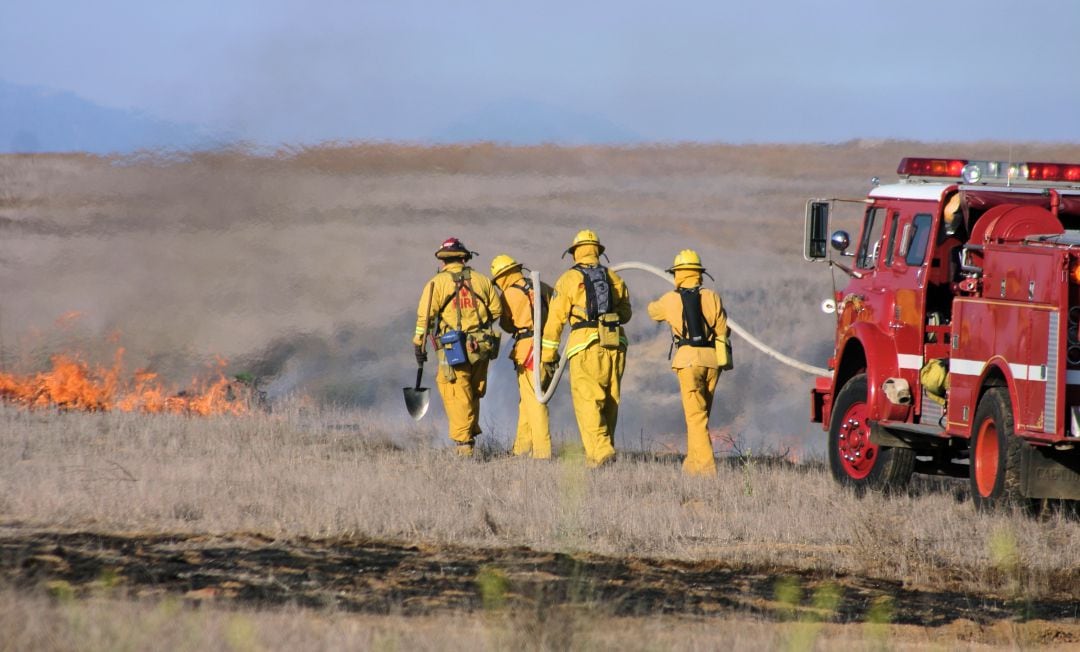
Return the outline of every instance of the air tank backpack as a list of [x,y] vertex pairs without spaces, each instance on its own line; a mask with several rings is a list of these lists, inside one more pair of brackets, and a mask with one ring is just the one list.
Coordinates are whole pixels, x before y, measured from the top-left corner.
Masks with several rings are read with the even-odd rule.
[[621,344],[619,315],[614,312],[613,298],[607,268],[599,265],[591,267],[580,265],[574,266],[583,275],[586,298],[586,320],[572,325],[571,330],[588,327],[596,327],[600,345],[605,348],[619,348]]
[[683,323],[682,336],[676,340],[677,346],[712,347],[715,336],[714,330],[708,326],[704,317],[701,305],[701,299],[700,286],[691,288],[681,288],[677,290],[682,302],[682,319]]
[[727,329],[722,333],[717,333],[714,327],[710,327],[705,320],[701,304],[701,287],[681,288],[677,290],[682,301],[683,313],[683,322],[682,337],[673,337],[673,344],[680,346],[689,346],[705,348],[714,348],[717,358],[718,367],[722,370],[729,370],[733,368],[731,350]]

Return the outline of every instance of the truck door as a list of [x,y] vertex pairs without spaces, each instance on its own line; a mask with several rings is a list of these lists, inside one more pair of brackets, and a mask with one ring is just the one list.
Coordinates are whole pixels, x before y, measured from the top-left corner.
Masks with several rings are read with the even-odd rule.
[[868,208],[865,215],[854,263],[856,274],[848,286],[846,299],[840,307],[840,315],[837,333],[839,338],[843,338],[844,331],[855,322],[869,321],[880,327],[878,315],[885,309],[881,294],[873,291],[875,284],[874,278],[880,263],[887,212],[885,208],[880,206],[873,206]]
[[931,211],[921,212],[908,204],[889,208],[888,236],[883,245],[884,249],[875,279],[876,289],[884,295],[887,313],[881,317],[885,327],[894,340],[898,356],[898,368],[913,387],[917,387],[919,371],[923,364],[924,325],[926,305],[927,267],[933,219]]

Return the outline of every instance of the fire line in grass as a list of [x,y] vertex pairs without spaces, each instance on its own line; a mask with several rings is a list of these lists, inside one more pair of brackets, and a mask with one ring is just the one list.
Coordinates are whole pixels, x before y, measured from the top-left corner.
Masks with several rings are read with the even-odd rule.
[[239,415],[249,412],[247,396],[250,392],[246,386],[229,381],[222,372],[226,362],[219,358],[215,369],[208,379],[194,379],[191,388],[184,390],[168,389],[154,372],[139,370],[127,377],[123,369],[124,348],[117,348],[111,368],[102,366],[94,368],[73,355],[59,354],[51,358],[52,368],[46,371],[24,376],[0,372],[0,397],[3,401],[32,409],[49,408],[77,411],[111,411],[183,414],[205,416],[229,414]]

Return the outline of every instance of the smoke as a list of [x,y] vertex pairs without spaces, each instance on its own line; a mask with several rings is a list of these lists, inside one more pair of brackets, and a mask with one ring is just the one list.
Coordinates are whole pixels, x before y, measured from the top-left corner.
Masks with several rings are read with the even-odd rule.
[[271,402],[296,393],[308,394],[323,403],[345,406],[369,408],[376,404],[378,385],[376,371],[379,362],[377,353],[365,346],[366,333],[349,326],[341,326],[328,338],[312,334],[284,334],[276,337],[260,352],[238,358],[237,367],[253,377]]
[[[413,383],[415,367],[410,343],[420,291],[437,266],[432,252],[445,237],[458,236],[481,254],[473,265],[485,274],[494,255],[508,252],[552,281],[570,264],[559,257],[579,228],[597,230],[613,262],[637,260],[665,266],[681,248],[698,249],[732,318],[776,349],[821,367],[832,351],[833,319],[818,308],[833,290],[827,270],[801,260],[803,204],[810,196],[860,196],[869,176],[887,176],[900,157],[926,147],[886,142],[837,146],[745,147],[688,145],[654,148],[511,148],[483,145],[432,148],[380,145],[299,148],[261,157],[239,150],[119,159],[69,155],[2,156],[0,165],[0,365],[28,372],[47,362],[50,352],[75,348],[105,360],[122,344],[130,368],[146,368],[181,384],[223,356],[230,374],[251,374],[272,401],[300,394],[318,403],[358,407],[407,431],[414,428],[402,405],[401,387]],[[720,378],[712,424],[754,447],[821,449],[820,427],[807,423],[810,378],[763,356],[735,338],[735,369]],[[631,339],[617,439],[621,447],[681,448],[685,431],[676,381],[667,363],[668,330],[650,321],[644,307],[668,288],[659,278],[624,272],[636,314],[626,328]],[[504,444],[514,438],[518,394],[511,364],[502,358],[493,363],[481,421],[487,437]],[[551,405],[556,441],[578,439],[566,384]],[[1032,148],[1032,159],[1080,159],[1076,148]],[[999,146],[987,144],[952,148],[991,158]],[[434,396],[427,422],[445,424],[440,401]],[[58,328],[56,318],[74,310],[81,314],[74,327]],[[434,390],[434,364],[429,363],[424,383]]]

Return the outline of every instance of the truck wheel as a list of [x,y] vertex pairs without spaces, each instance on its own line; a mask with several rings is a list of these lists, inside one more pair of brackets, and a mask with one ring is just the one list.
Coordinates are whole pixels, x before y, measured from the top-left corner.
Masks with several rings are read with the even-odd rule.
[[1021,493],[1020,462],[1021,454],[1025,443],[1014,435],[1014,422],[1008,391],[1003,387],[992,387],[986,391],[980,400],[975,414],[973,439],[970,444],[970,485],[975,507],[980,511],[990,511],[1011,505],[1027,507],[1027,502]]
[[847,381],[837,396],[833,408],[829,432],[829,453],[830,469],[835,480],[843,485],[850,486],[861,492],[867,489],[882,491],[892,490],[905,486],[913,473],[915,462],[914,450],[879,446],[870,441],[869,408],[867,401],[867,378],[865,374],[858,374]]

